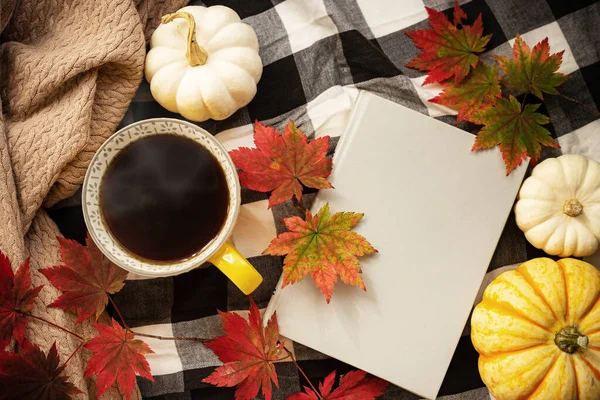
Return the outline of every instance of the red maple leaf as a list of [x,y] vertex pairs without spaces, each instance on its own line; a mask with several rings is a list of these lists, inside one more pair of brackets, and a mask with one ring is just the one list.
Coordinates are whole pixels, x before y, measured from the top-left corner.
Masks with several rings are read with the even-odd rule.
[[112,318],[112,325],[93,324],[100,334],[83,347],[94,353],[88,362],[84,375],[87,376],[96,375],[97,397],[101,396],[115,381],[127,400],[129,399],[134,389],[136,373],[145,378],[154,381],[150,371],[149,365],[144,355],[153,352],[146,343],[138,339],[134,339],[134,333],[124,329]]
[[96,320],[106,307],[108,300],[108,294],[114,294],[123,288],[127,272],[114,264],[103,255],[88,235],[86,240],[87,249],[75,241],[58,237],[61,259],[64,264],[40,270],[54,286],[64,293],[48,306],[68,310],[76,310],[78,314],[76,324],[93,315]]
[[[454,10],[454,25],[450,22],[444,13],[426,7],[432,29],[426,29],[406,32],[418,48],[422,49],[421,53],[405,66],[430,72],[422,85],[437,82],[441,82],[454,76],[455,84],[459,84],[477,64],[479,58],[477,54],[483,52],[492,35],[483,36],[482,18],[480,14],[472,26],[465,25],[461,22],[467,17],[456,0]],[[462,24],[462,29],[457,27]]]
[[309,273],[329,303],[338,274],[344,283],[366,290],[362,277],[361,270],[357,257],[373,253],[377,251],[364,237],[350,230],[362,219],[364,214],[349,212],[339,212],[331,215],[329,204],[325,204],[314,217],[311,212],[307,211],[305,220],[298,217],[292,217],[282,220],[290,231],[281,234],[271,242],[263,254],[276,255],[287,255],[284,261],[283,272],[283,287],[298,282],[303,279]]
[[77,387],[67,380],[66,376],[61,376],[65,364],[59,367],[59,357],[55,342],[46,355],[37,345],[24,341],[21,348],[21,353],[17,354],[4,351],[0,352],[0,399],[7,400],[21,400],[25,399],[46,400],[69,400],[70,396],[83,393]]
[[0,251],[0,349],[3,349],[10,341],[11,336],[14,336],[18,343],[23,344],[25,339],[26,327],[28,323],[25,314],[33,308],[35,299],[44,285],[41,285],[34,288],[30,288],[31,284],[29,258],[21,265],[15,275],[13,273],[10,262],[6,256]]
[[308,387],[304,387],[305,393],[299,393],[285,397],[289,400],[372,400],[382,395],[389,384],[387,381],[374,377],[367,377],[365,372],[361,370],[356,371],[351,371],[346,374],[341,376],[339,385],[337,389],[331,392],[335,381],[336,371],[331,372],[318,387],[320,393],[315,393],[315,391]]
[[295,197],[300,201],[302,194],[302,184],[311,188],[321,189],[332,187],[326,178],[330,175],[332,167],[332,160],[326,157],[329,146],[329,136],[322,137],[309,142],[306,136],[290,121],[281,135],[273,127],[267,127],[256,121],[255,126],[254,141],[257,147],[253,149],[244,147],[234,150],[229,153],[236,166],[240,170],[239,174],[241,183],[249,189],[261,192],[272,192],[269,201],[269,208]]
[[262,386],[262,392],[266,400],[270,400],[272,396],[272,381],[278,389],[279,385],[273,362],[278,360],[283,348],[283,343],[279,341],[279,330],[275,313],[268,322],[267,326],[263,330],[259,309],[250,297],[249,322],[236,313],[230,312],[219,312],[226,335],[215,338],[206,344],[219,358],[224,364],[216,369],[212,374],[202,381],[221,387],[232,387],[238,385],[235,394],[236,400],[253,400]]

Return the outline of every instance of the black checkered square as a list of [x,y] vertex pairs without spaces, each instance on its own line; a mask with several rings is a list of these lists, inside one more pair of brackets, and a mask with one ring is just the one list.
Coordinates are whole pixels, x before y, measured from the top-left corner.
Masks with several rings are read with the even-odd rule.
[[[468,17],[466,24],[472,24],[481,13],[483,23],[484,35],[492,34],[492,36],[486,47],[489,50],[501,45],[511,38],[511,31],[506,29],[504,25],[501,21],[504,17],[504,13],[508,13],[512,16],[513,12],[510,5],[505,3],[519,2],[516,0],[510,0],[503,3],[502,12],[494,7],[498,2],[479,0],[474,0],[461,5]],[[520,32],[525,32],[531,29],[522,24],[515,24],[514,27],[518,26],[525,29]],[[444,10],[450,19],[452,8]],[[542,0],[534,0],[537,1],[544,1]],[[530,25],[533,22],[529,21]],[[509,24],[509,27],[514,26]]]
[[203,3],[207,6],[220,5],[224,6],[229,7],[235,10],[242,19],[267,11],[273,7],[273,3],[269,0],[254,0],[250,1],[244,0],[203,0]]
[[137,280],[128,280],[124,288],[113,296],[113,297],[128,325],[133,328],[140,326],[167,323],[171,323],[171,315],[174,302],[174,292],[173,277]]
[[561,0],[546,0],[556,19],[561,18],[569,14],[577,11],[595,3],[597,3],[597,0],[567,0],[569,1]]
[[[283,261],[283,257],[276,257],[264,255],[249,258],[250,262],[263,277],[263,282],[252,295],[255,302],[259,308],[265,308],[273,294],[273,290],[277,285],[282,271]],[[238,290],[232,282],[228,282],[228,288],[227,311],[245,310],[249,310],[249,301],[248,297]]]
[[585,67],[581,68],[581,74],[584,80],[588,90],[591,93],[597,110],[600,109],[600,61]]
[[198,268],[187,273],[173,277],[173,307],[171,316],[172,322],[188,321],[216,314],[217,310],[226,310],[227,306],[227,278],[216,268],[211,267],[209,268]]
[[264,67],[262,77],[258,85],[258,89],[257,94],[247,107],[252,120],[268,120],[290,111],[307,103],[299,72],[292,54],[269,64]]
[[350,31],[342,32],[339,36],[342,44],[343,52],[354,82],[357,83],[380,77],[392,77],[401,73],[400,71],[386,55],[376,39],[368,39],[355,29]]

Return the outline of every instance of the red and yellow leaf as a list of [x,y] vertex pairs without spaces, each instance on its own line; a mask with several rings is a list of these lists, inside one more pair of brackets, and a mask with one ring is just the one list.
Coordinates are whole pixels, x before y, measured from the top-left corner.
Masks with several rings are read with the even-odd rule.
[[558,94],[556,88],[567,80],[568,76],[561,73],[557,72],[562,62],[562,58],[564,51],[550,55],[550,50],[548,37],[534,46],[533,50],[523,41],[519,34],[517,34],[513,48],[513,60],[504,57],[496,56],[502,70],[506,75],[504,82],[508,87],[526,92],[530,92],[540,99],[544,99],[542,92],[550,94]]
[[305,393],[300,393],[285,397],[288,400],[373,400],[382,395],[389,384],[388,382],[379,378],[368,376],[363,370],[355,370],[341,376],[338,388],[331,392],[335,381],[336,371],[331,372],[318,387],[319,393],[315,393],[310,387],[304,387]]
[[329,140],[328,136],[309,141],[305,135],[290,121],[281,135],[273,128],[264,126],[258,120],[255,125],[254,141],[257,147],[253,149],[242,147],[229,153],[236,166],[240,170],[239,174],[241,183],[249,189],[261,192],[272,192],[269,201],[269,208],[295,197],[300,201],[302,194],[302,185],[312,188],[320,189],[332,187],[326,178],[330,175],[332,167],[332,160],[326,157],[329,146]]
[[268,322],[266,328],[263,329],[259,309],[250,297],[249,322],[234,312],[219,312],[226,335],[218,337],[205,344],[219,357],[224,364],[202,381],[221,387],[230,387],[237,386],[235,394],[236,400],[250,400],[255,398],[262,386],[262,393],[266,400],[271,400],[272,394],[272,382],[279,388],[277,376],[273,362],[277,361],[282,353],[283,343],[279,342],[279,331],[275,313]]
[[87,343],[84,347],[94,353],[88,362],[84,375],[89,376],[96,375],[97,398],[99,397],[116,382],[126,399],[130,398],[135,385],[136,373],[145,378],[154,381],[149,366],[144,354],[154,353],[146,343],[138,339],[134,339],[134,333],[124,329],[112,318],[112,325],[93,324],[100,334]]
[[93,315],[96,320],[106,307],[108,300],[108,294],[114,294],[122,289],[128,273],[114,264],[103,255],[88,235],[86,240],[87,248],[85,248],[75,241],[58,237],[60,245],[60,253],[63,264],[40,270],[55,287],[64,293],[48,306],[60,308],[64,310],[75,310],[78,314],[77,324]]
[[309,273],[325,297],[328,303],[330,300],[334,286],[339,276],[344,283],[366,290],[362,277],[361,270],[357,256],[362,256],[376,252],[375,248],[362,236],[350,230],[362,219],[364,214],[349,212],[339,212],[331,216],[329,204],[325,204],[314,217],[309,210],[306,214],[306,220],[296,217],[287,218],[283,220],[289,231],[281,234],[273,240],[263,254],[286,256],[283,268],[283,286],[299,282]]
[[26,260],[19,268],[15,274],[13,273],[10,262],[6,256],[0,250],[0,350],[4,348],[9,343],[12,335],[22,345],[25,340],[26,327],[28,326],[27,317],[23,314],[28,312],[33,308],[35,300],[43,286],[43,284],[31,289],[31,283],[29,259]]
[[24,341],[19,354],[2,351],[0,355],[0,397],[4,400],[21,400],[25,399],[46,400],[69,400],[71,395],[75,395],[83,393],[77,387],[67,380],[67,377],[61,375],[65,366],[59,366],[60,362],[55,342],[46,355],[37,345]]
[[496,64],[489,66],[480,62],[469,76],[458,86],[450,84],[446,86],[441,94],[429,100],[434,103],[451,107],[458,110],[457,123],[463,120],[472,121],[473,115],[484,110],[489,107],[494,103],[495,99],[501,97],[500,79],[498,75],[498,69]]
[[485,126],[478,132],[472,151],[488,149],[499,145],[502,153],[508,175],[529,156],[534,163],[540,158],[542,145],[552,147],[559,147],[546,128],[541,125],[549,123],[549,118],[545,115],[536,112],[540,104],[530,104],[523,107],[516,98],[511,95],[509,99],[497,99],[494,105],[480,113],[474,114],[474,122]]
[[[432,29],[409,31],[405,32],[422,51],[419,55],[409,62],[406,66],[430,72],[422,85],[437,82],[442,82],[453,77],[456,85],[460,83],[478,63],[479,58],[477,54],[484,51],[491,35],[483,36],[482,18],[480,14],[472,26],[461,24],[467,16],[455,1],[454,14],[454,25],[450,22],[443,12],[426,7]],[[457,25],[462,25],[461,29]]]

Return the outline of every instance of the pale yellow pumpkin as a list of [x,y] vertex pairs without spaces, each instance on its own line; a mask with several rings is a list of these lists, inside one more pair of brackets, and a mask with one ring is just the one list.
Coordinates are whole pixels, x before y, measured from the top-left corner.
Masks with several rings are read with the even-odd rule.
[[574,259],[563,259],[557,262],[547,258],[536,258],[525,263],[515,270],[502,273],[485,290],[482,302],[475,307],[471,321],[471,337],[474,345],[479,354],[479,372],[484,382],[497,400],[528,399],[543,400],[600,399],[600,272],[590,264]]
[[519,199],[515,206],[516,223],[525,234],[526,239],[534,246],[544,250],[547,254],[568,257],[572,256],[581,257],[595,254],[600,244],[600,163],[575,154],[568,154],[553,158],[549,158],[539,164],[533,169],[530,177],[525,180],[519,192]]

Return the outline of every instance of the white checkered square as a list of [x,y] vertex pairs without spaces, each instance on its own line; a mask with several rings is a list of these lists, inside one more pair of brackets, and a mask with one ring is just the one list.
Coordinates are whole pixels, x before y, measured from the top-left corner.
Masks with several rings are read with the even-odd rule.
[[[563,61],[558,71],[565,74],[569,74],[579,69],[569,45],[558,23],[555,21],[523,34],[521,34],[522,39],[526,42],[531,49],[538,43],[547,37],[549,41],[551,54],[564,50]],[[508,41],[512,48],[513,44],[514,46],[515,38]]]
[[358,89],[351,87],[334,86],[324,92],[307,105],[307,111],[310,119],[315,130],[315,137],[329,136],[334,137],[340,136],[346,127],[350,113],[353,107],[354,102],[358,94]]
[[[146,355],[153,376],[170,374],[182,371],[183,369],[182,363],[177,351],[176,342],[169,340],[161,340],[143,337],[143,339],[154,352],[150,354]],[[169,337],[174,337],[173,333],[172,324],[160,324],[143,326],[135,328],[136,332]]]
[[425,7],[421,0],[356,0],[369,26],[375,37],[380,37],[401,30],[427,18]]
[[223,145],[227,151],[231,151],[240,147],[254,147],[253,135],[254,131],[254,124],[249,124],[238,127],[226,130],[221,132],[215,136],[218,141]]
[[246,257],[254,257],[262,254],[269,244],[277,235],[276,228],[272,213],[268,208],[268,200],[263,200],[244,204],[241,206],[237,222],[232,235],[232,240],[237,249]]
[[329,16],[322,0],[288,0],[279,4],[275,7],[288,33],[288,38],[293,52],[297,52],[310,46],[319,40],[338,33],[337,28]]

